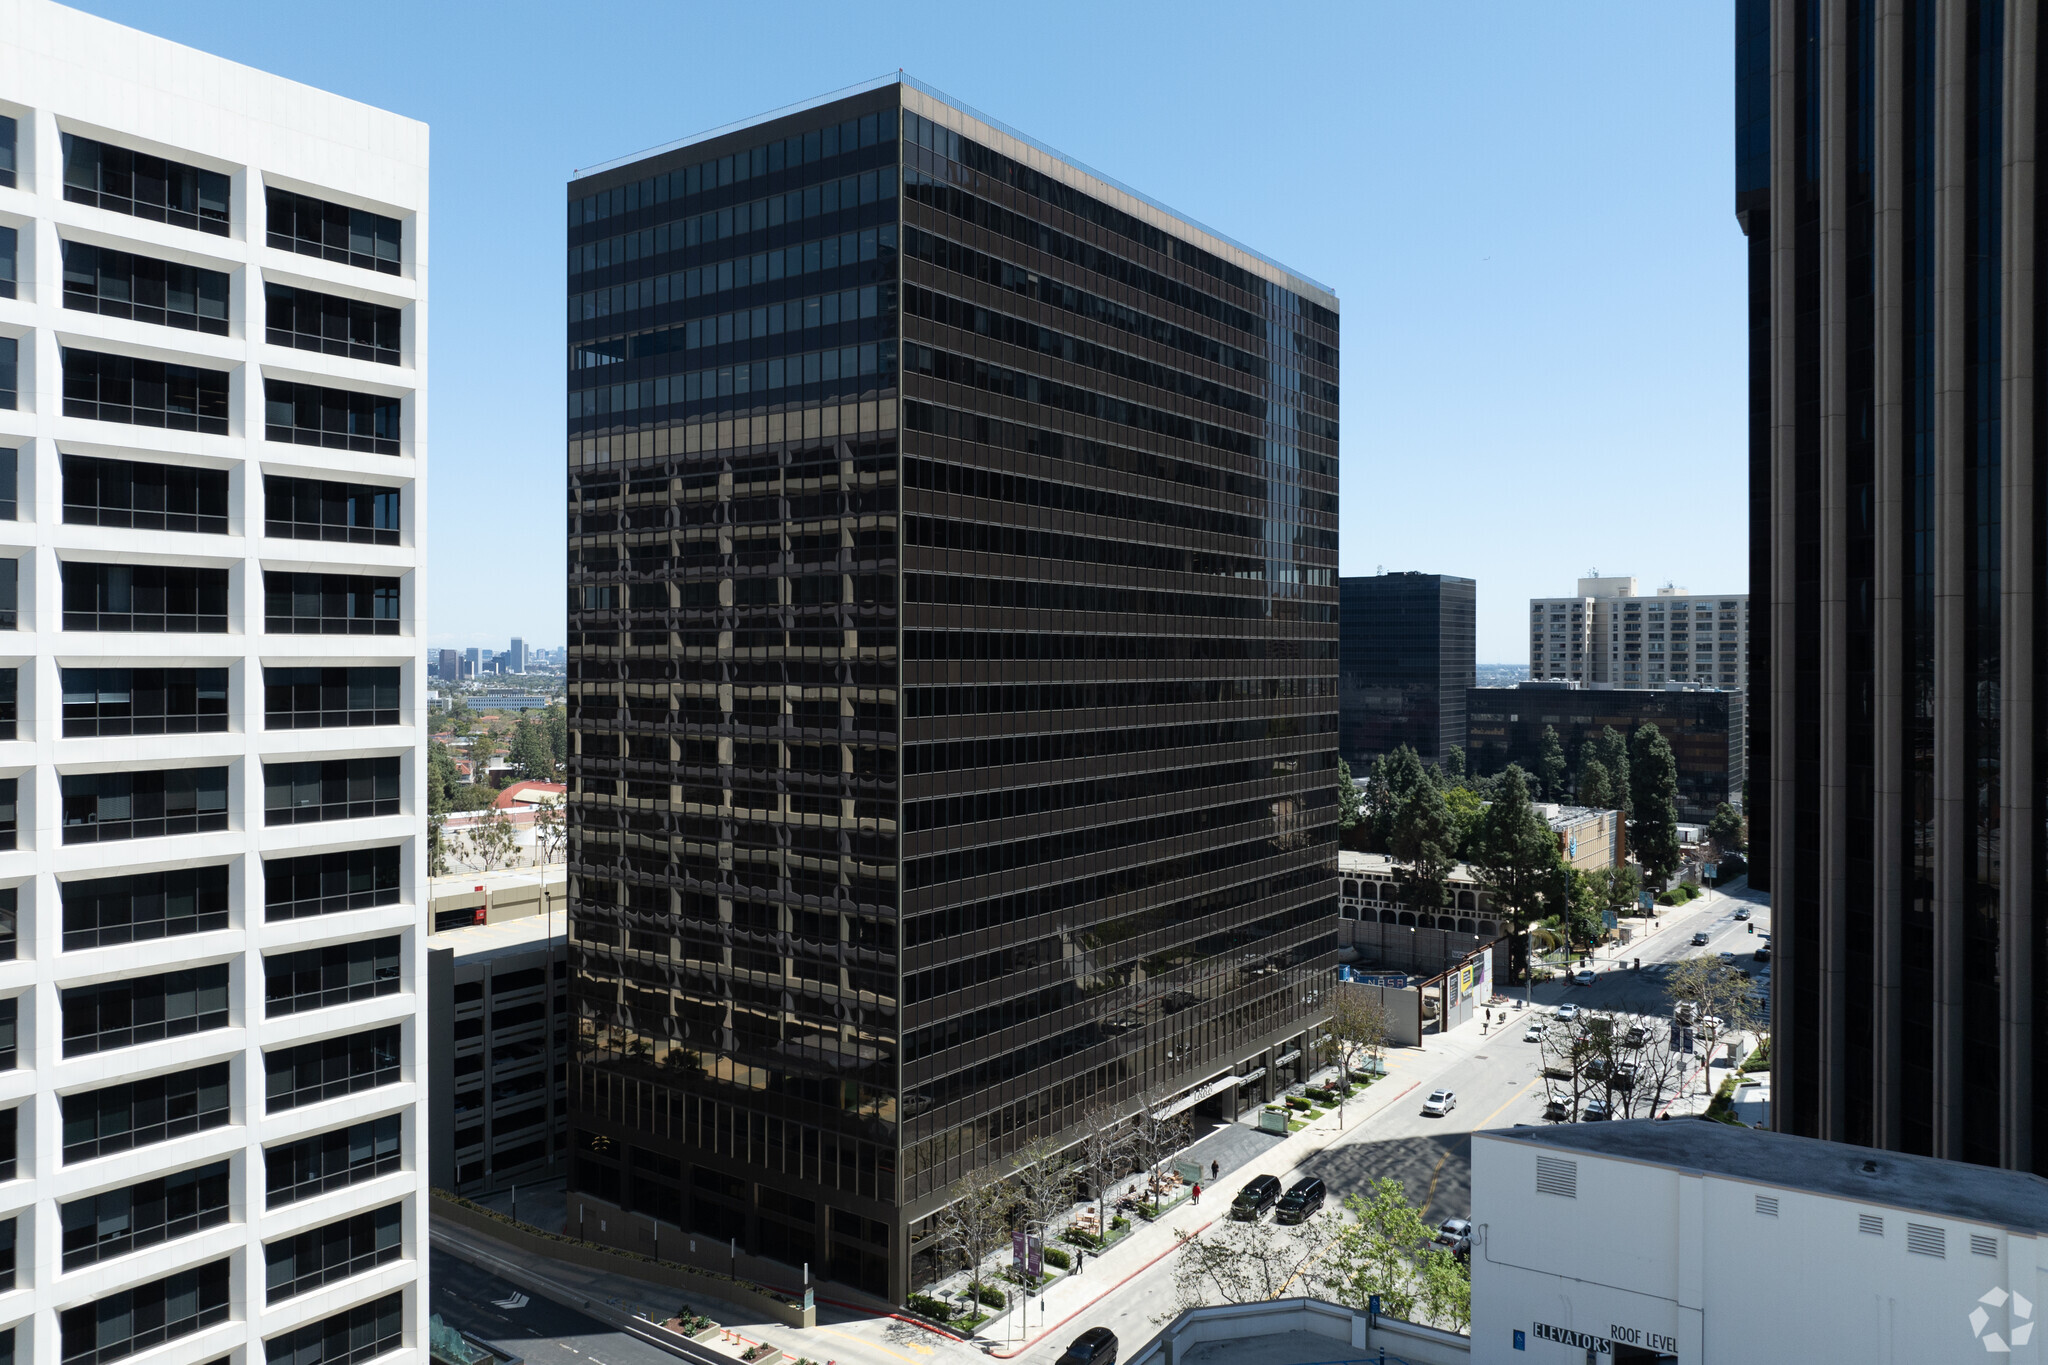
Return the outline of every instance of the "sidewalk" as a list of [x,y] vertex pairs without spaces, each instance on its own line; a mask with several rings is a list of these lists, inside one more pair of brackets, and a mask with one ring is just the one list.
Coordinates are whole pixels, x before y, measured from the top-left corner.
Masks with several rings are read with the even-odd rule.
[[[858,1361],[863,1365],[893,1365],[908,1360],[906,1349],[927,1357],[938,1351],[964,1351],[957,1338],[864,1305],[839,1304],[827,1297],[835,1286],[819,1286],[817,1325],[808,1329],[758,1319],[744,1309],[710,1295],[653,1284],[626,1275],[592,1270],[559,1260],[531,1261],[481,1234],[441,1219],[430,1221],[431,1242],[455,1257],[532,1292],[648,1340],[632,1322],[636,1314],[661,1322],[685,1304],[738,1334],[740,1342],[727,1344],[717,1337],[693,1344],[695,1358],[737,1357],[741,1349],[765,1339],[795,1355],[820,1360]],[[849,1328],[878,1324],[884,1336],[908,1338],[892,1346],[854,1336]],[[677,1353],[663,1341],[652,1343]]]
[[[1029,1303],[1025,1341],[1004,1343],[999,1336],[989,1354],[999,1359],[1012,1359],[1046,1338],[1180,1247],[1179,1232],[1197,1236],[1228,1211],[1232,1191],[1226,1177],[1212,1192],[1206,1182],[1202,1204],[1183,1203],[1152,1224],[1140,1223],[1131,1234],[1101,1258],[1091,1256],[1082,1272],[1064,1276]],[[1388,1074],[1345,1105],[1341,1130],[1334,1110],[1305,1128],[1254,1154],[1261,1170],[1283,1176],[1418,1088],[1425,1065],[1432,1071],[1485,1043],[1474,1030],[1467,1046],[1458,1031],[1433,1040],[1429,1050],[1403,1049],[1387,1054]]]

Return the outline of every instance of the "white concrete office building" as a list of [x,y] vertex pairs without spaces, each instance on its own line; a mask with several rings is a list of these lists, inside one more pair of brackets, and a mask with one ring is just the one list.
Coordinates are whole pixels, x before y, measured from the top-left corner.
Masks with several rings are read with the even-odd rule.
[[1472,1143],[1472,1361],[1541,1365],[1808,1365],[1812,1362],[1957,1362],[1988,1357],[2039,1361],[2045,1344],[2036,1336],[2048,1307],[2042,1255],[2048,1227],[2048,1181],[2037,1175],[1707,1122],[1640,1120],[1481,1131]]
[[418,1002],[425,978],[422,578],[428,137],[423,125],[39,0],[0,0],[0,1363],[333,1365],[426,1356],[426,1172]]
[[1595,688],[1642,688],[1674,684],[1746,691],[1748,679],[1749,598],[1747,594],[1696,594],[1669,585],[1648,596],[1639,596],[1635,577],[1580,578],[1575,597],[1531,599],[1529,672],[1532,681],[1568,681]]

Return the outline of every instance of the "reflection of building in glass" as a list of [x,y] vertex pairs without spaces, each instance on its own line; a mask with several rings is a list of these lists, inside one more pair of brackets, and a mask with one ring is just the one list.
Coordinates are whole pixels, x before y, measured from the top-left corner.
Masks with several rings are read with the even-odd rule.
[[1468,694],[1467,760],[1473,773],[1496,774],[1512,763],[1531,773],[1538,771],[1543,730],[1554,728],[1569,764],[1578,764],[1586,743],[1609,726],[1630,737],[1642,723],[1656,724],[1671,747],[1677,765],[1680,819],[1699,822],[1709,821],[1720,803],[1741,804],[1745,777],[1745,693],[1686,689],[1585,689],[1570,685],[1538,684],[1509,688],[1473,688]]
[[1472,579],[1408,572],[1340,579],[1341,635],[1339,681],[1339,752],[1360,775],[1374,758],[1407,744],[1427,762],[1440,762],[1451,750],[1465,748],[1465,694],[1474,684],[1476,585]]
[[[899,1299],[937,1274],[930,1224],[953,1182],[1039,1138],[1068,1139],[1088,1106],[1173,1107],[1206,1087],[1210,1110],[1234,1112],[1297,1073],[1334,955],[1337,311],[1327,291],[913,85],[896,81],[587,174],[569,187],[573,1003],[581,1035],[571,1080],[578,1206],[627,1208]],[[608,1237],[651,1246],[646,1218],[604,1218]]]

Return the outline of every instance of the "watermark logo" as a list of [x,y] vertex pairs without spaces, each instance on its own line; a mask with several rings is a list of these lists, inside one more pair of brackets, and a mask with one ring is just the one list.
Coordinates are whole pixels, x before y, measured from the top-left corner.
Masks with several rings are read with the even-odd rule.
[[[2029,1343],[2034,1325],[2031,1321],[2033,1306],[2024,1296],[2001,1287],[1994,1287],[1980,1297],[1968,1318],[1973,1334],[1982,1344],[1987,1353],[2002,1354]],[[2010,1303],[2008,1315],[2010,1341],[1996,1331],[1987,1330],[1992,1319],[1986,1308],[1997,1311]]]

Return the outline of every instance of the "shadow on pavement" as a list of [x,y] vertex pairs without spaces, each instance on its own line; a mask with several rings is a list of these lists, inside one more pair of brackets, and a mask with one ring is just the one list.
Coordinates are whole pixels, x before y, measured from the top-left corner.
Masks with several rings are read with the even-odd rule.
[[1372,1182],[1386,1177],[1400,1180],[1410,1201],[1419,1207],[1430,1222],[1468,1215],[1470,1204],[1470,1132],[1447,1132],[1442,1135],[1417,1136],[1345,1145],[1316,1153],[1303,1162],[1303,1170],[1324,1179],[1334,1202],[1351,1193],[1363,1193]]

